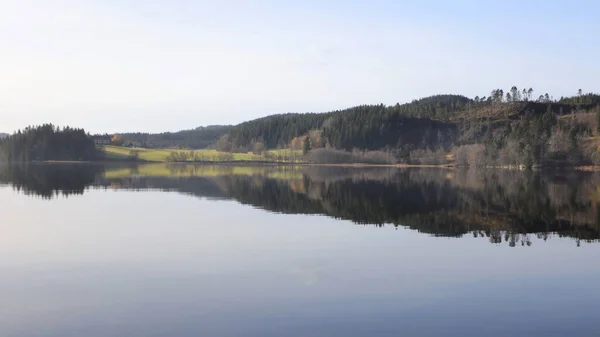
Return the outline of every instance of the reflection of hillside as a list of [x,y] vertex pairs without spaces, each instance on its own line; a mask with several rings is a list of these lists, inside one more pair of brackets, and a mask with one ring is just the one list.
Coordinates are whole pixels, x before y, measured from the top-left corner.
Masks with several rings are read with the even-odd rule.
[[[402,170],[374,168],[370,170],[360,170],[349,168],[336,168],[310,167],[302,170],[302,179],[269,178],[266,174],[240,175],[222,175],[210,178],[226,197],[270,211],[284,213],[321,214],[362,224],[382,225],[387,223],[411,228],[429,234],[443,236],[461,236],[471,232],[476,236],[485,236],[492,242],[507,242],[511,245],[530,244],[529,233],[540,233],[542,238],[551,233],[586,240],[600,239],[596,217],[596,202],[589,197],[595,189],[594,184],[596,177],[591,175],[549,176],[529,172],[507,171],[486,171]],[[206,190],[198,189],[192,191],[188,188],[185,192],[206,197]],[[175,189],[165,185],[165,189]]]
[[[543,230],[545,226],[557,228],[562,232],[572,227],[581,227],[572,229],[588,233],[590,227],[594,231],[598,231],[597,200],[594,195],[595,188],[600,185],[599,176],[592,174],[576,174],[572,173],[560,175],[537,174],[530,172],[500,171],[485,172],[467,171],[458,173],[453,181],[453,185],[462,190],[468,205],[467,212],[462,213],[463,217],[478,214],[488,219],[500,219],[514,230],[526,232],[535,227],[539,230]],[[472,181],[477,181],[478,186],[473,188]]]
[[492,243],[506,242],[511,245],[529,245],[531,235],[546,239],[551,234],[590,241],[600,239],[600,219],[598,215],[598,203],[600,176],[593,174],[548,174],[502,170],[474,170],[460,171],[433,169],[407,169],[403,170],[377,167],[365,169],[338,167],[237,167],[166,165],[147,165],[130,168],[107,168],[105,174],[99,174],[97,168],[88,170],[79,166],[62,170],[55,168],[1,172],[0,179],[27,192],[50,197],[58,191],[65,193],[82,193],[88,185],[119,189],[172,191],[205,198],[222,199],[226,198],[274,212],[301,214],[321,214],[362,224],[402,226],[433,235],[457,237],[469,234],[478,237],[485,237]]
[[[240,176],[228,182],[227,193],[238,201],[276,212],[322,214],[363,224],[381,224],[388,223],[403,226],[434,235],[459,236],[469,233],[479,233],[494,242],[505,241],[512,245],[530,243],[527,233],[551,233],[586,240],[597,240],[600,236],[597,215],[596,202],[590,199],[590,182],[596,178],[589,176],[573,175],[565,179],[524,172],[507,171],[473,172],[459,172],[453,175],[441,170],[400,170],[382,180],[372,180],[367,177],[339,178],[313,180],[311,176],[306,175],[301,189],[284,181],[268,180],[259,186]],[[470,185],[470,179],[477,181],[477,185]]]

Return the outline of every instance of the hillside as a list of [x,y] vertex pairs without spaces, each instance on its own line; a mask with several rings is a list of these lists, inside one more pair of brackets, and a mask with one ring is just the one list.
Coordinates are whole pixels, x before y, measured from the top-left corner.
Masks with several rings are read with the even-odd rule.
[[[454,134],[461,123],[482,120],[493,122],[512,120],[517,120],[527,115],[541,115],[550,110],[558,116],[588,111],[594,109],[599,102],[581,104],[569,103],[569,98],[563,98],[564,103],[558,102],[544,102],[522,101],[499,102],[474,100],[460,95],[437,95],[417,100],[407,104],[391,106],[377,105],[366,105],[323,113],[296,113],[273,115],[245,122],[231,128],[223,142],[225,150],[250,150],[255,142],[261,142],[268,148],[286,148],[294,138],[306,135],[312,130],[320,130],[331,147],[349,150],[356,148],[369,150],[387,148],[395,148],[408,145],[415,147],[434,147],[452,141]],[[437,139],[437,131],[441,131],[441,139]],[[434,132],[436,137],[431,137]]]
[[450,118],[451,121],[456,122],[483,119],[500,120],[513,119],[517,119],[529,113],[540,115],[546,113],[549,109],[558,116],[569,115],[574,112],[581,112],[590,110],[595,108],[597,104],[581,104],[559,103],[548,103],[524,101],[518,102],[507,102],[491,105],[485,105],[481,106],[475,105],[470,109],[461,112],[456,114]]
[[297,113],[273,115],[245,122],[235,126],[216,143],[217,149],[227,152],[244,152],[278,148],[291,148],[311,153],[318,152],[318,162],[325,162],[326,157],[342,157],[338,151],[377,151],[386,153],[386,158],[394,157],[396,162],[419,164],[445,164],[449,158],[456,158],[458,165],[478,166],[521,165],[528,166],[542,164],[567,165],[600,163],[600,155],[594,146],[597,142],[589,141],[598,135],[600,115],[600,95],[588,94],[554,100],[548,94],[542,95],[535,101],[531,100],[533,89],[520,91],[514,86],[505,95],[502,89],[493,90],[490,96],[471,99],[461,95],[436,95],[393,106],[379,105],[365,105],[323,113]]
[[451,117],[467,108],[471,100],[461,95],[437,95],[400,105],[391,106],[377,105],[365,105],[325,113],[287,114],[270,116],[242,123],[233,127],[220,144],[221,149],[245,151],[251,149],[256,142],[264,143],[266,148],[289,147],[294,138],[304,136],[314,130],[324,137],[317,147],[330,146],[334,148],[349,150],[356,148],[374,150],[383,148],[420,147],[424,144],[437,146],[455,137],[456,124],[447,122]]

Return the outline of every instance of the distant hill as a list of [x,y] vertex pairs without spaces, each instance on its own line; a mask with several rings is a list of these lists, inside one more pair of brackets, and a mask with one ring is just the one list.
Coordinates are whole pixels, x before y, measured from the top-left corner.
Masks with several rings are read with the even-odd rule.
[[0,139],[1,139],[5,138],[9,136],[9,134],[5,133],[0,133]]
[[399,148],[403,146],[416,147],[432,147],[452,140],[458,127],[462,124],[478,120],[485,120],[489,122],[516,120],[526,115],[541,115],[549,110],[558,116],[593,110],[600,102],[600,96],[589,94],[585,103],[576,104],[574,98],[562,98],[560,102],[506,101],[495,102],[488,100],[478,101],[459,95],[437,95],[415,100],[410,103],[392,106],[378,105],[366,105],[324,113],[294,113],[273,115],[245,122],[231,128],[228,134],[229,147],[242,150],[250,150],[255,142],[262,142],[267,148],[288,147],[294,138],[306,135],[312,130],[320,131],[328,144],[333,148],[350,150],[354,148],[365,149]]
[[541,95],[536,101],[532,100],[533,89],[519,91],[515,86],[505,93],[500,89],[492,90],[490,97],[476,97],[472,99],[461,95],[436,95],[415,100],[409,103],[392,105],[365,105],[323,113],[294,113],[273,115],[245,122],[233,127],[217,142],[217,148],[223,151],[243,152],[277,148],[292,148],[306,152],[319,148],[319,163],[328,157],[341,156],[340,150],[351,152],[377,151],[395,159],[399,162],[419,164],[435,164],[446,163],[450,160],[459,165],[472,166],[521,165],[530,166],[539,164],[562,165],[575,165],[600,164],[600,95],[590,93],[554,100],[549,94]]
[[250,149],[255,142],[263,142],[267,148],[288,147],[294,138],[305,135],[312,130],[319,130],[325,138],[324,142],[335,148],[350,150],[354,148],[369,149],[408,147],[420,147],[421,143],[433,145],[444,142],[455,131],[456,125],[447,122],[452,116],[467,109],[474,101],[462,95],[435,95],[400,105],[391,106],[379,105],[365,105],[319,114],[314,113],[274,115],[242,123],[232,128],[228,134],[229,147],[240,149]]
[[227,125],[215,125],[202,127],[189,130],[184,130],[176,132],[153,133],[124,133],[120,134],[124,142],[124,145],[130,145],[151,148],[187,148],[202,149],[214,144],[225,134],[230,130],[231,126]]

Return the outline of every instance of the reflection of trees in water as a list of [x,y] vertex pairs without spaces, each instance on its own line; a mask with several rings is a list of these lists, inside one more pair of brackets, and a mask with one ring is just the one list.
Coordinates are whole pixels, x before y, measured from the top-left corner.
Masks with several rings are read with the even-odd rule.
[[83,194],[86,188],[94,183],[95,180],[104,170],[103,166],[75,164],[54,164],[50,165],[32,164],[27,165],[8,165],[0,167],[0,183],[10,184],[15,189],[27,195],[34,195],[49,199],[59,195],[67,196],[75,194]]
[[303,179],[304,187],[292,189],[287,181],[268,180],[259,186],[244,177],[226,177],[228,194],[241,202],[277,212],[322,214],[363,224],[390,224],[407,227],[432,235],[459,237],[471,232],[476,237],[487,237],[491,243],[505,242],[512,246],[530,246],[532,242],[531,234],[546,240],[551,232],[561,237],[570,237],[589,242],[599,240],[598,203],[590,197],[596,177],[592,175],[573,175],[560,178],[527,172],[507,171],[480,171],[402,170],[379,180],[339,176],[335,179]]
[[48,198],[58,194],[82,193],[91,184],[136,190],[153,189],[173,191],[208,198],[228,198],[274,212],[300,214],[321,214],[366,225],[390,224],[405,227],[436,236],[459,237],[469,234],[477,238],[485,238],[493,243],[506,243],[511,246],[530,246],[533,239],[547,240],[551,235],[576,239],[578,243],[595,241],[600,238],[600,176],[595,174],[548,174],[503,170],[473,170],[409,169],[371,168],[367,169],[312,167],[299,168],[287,167],[271,167],[260,169],[231,167],[169,165],[165,170],[169,176],[143,177],[144,169],[129,168],[129,177],[108,180],[98,178],[103,169],[96,166],[70,165],[33,166],[19,168],[15,167],[0,169],[0,182],[11,183],[15,188],[28,194],[36,194]]
[[[576,237],[586,241],[598,239],[598,233],[600,226],[598,219],[598,199],[595,195],[595,188],[600,185],[599,175],[593,174],[578,174],[572,173],[559,175],[537,174],[530,172],[520,172],[500,170],[484,173],[475,171],[471,172],[461,172],[462,176],[456,175],[455,184],[465,191],[460,192],[463,196],[464,204],[468,205],[462,216],[470,216],[477,220],[477,216],[484,218],[484,223],[492,224],[494,228],[502,228],[502,224],[493,224],[494,220],[501,220],[506,224],[506,229],[519,234],[534,233],[554,232],[561,236]],[[472,186],[475,181],[478,185]]]

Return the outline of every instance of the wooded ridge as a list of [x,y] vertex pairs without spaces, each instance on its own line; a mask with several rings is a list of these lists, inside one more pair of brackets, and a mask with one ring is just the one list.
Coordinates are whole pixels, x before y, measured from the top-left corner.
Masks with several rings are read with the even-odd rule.
[[[440,164],[451,162],[459,166],[536,165],[570,165],[600,163],[598,131],[600,124],[600,95],[578,92],[577,96],[560,98],[556,100],[546,93],[533,102],[533,89],[521,90],[514,87],[505,94],[501,89],[494,89],[488,97],[476,97],[472,99],[459,95],[436,95],[393,106],[377,105],[365,105],[326,113],[286,114],[274,115],[242,123],[235,126],[216,143],[217,149],[227,152],[259,152],[265,149],[282,148],[302,149],[311,162],[333,162],[353,160],[339,152],[361,152],[363,157],[376,157],[383,163]],[[372,151],[373,156],[365,155]]]
[[[514,165],[531,167],[537,165],[600,165],[600,136],[600,95],[579,91],[575,96],[556,99],[546,93],[533,100],[533,89],[520,89],[513,87],[505,93],[502,89],[492,90],[489,96],[470,98],[460,95],[436,95],[415,100],[409,103],[392,105],[365,105],[323,113],[297,113],[277,114],[249,121],[233,126],[224,125],[210,126],[170,133],[153,134],[145,133],[123,133],[107,137],[113,145],[129,147],[179,150],[212,148],[225,153],[251,153],[269,162],[270,149],[289,149],[303,153],[303,162],[322,163],[353,163],[357,162],[387,164],[403,163],[436,165],[449,163],[459,166],[499,166]],[[102,153],[95,150],[94,143],[84,130],[66,127],[61,129],[50,124],[37,127],[30,127],[0,140],[0,159],[12,161],[61,160],[92,160],[104,158]],[[167,157],[187,161],[187,157],[173,155]]]

